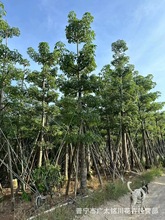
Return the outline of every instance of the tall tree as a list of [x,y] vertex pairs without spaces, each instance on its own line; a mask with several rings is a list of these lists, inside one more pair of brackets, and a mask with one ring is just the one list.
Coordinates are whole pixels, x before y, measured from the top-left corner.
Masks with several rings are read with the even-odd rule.
[[[81,19],[77,19],[75,12],[71,11],[68,16],[68,24],[66,27],[66,37],[69,44],[73,43],[75,46],[75,52],[70,51],[66,49],[64,45],[58,43],[56,46],[56,49],[62,50],[60,62],[60,67],[64,74],[60,83],[60,88],[64,95],[64,100],[70,100],[69,102],[74,105],[74,113],[72,114],[72,118],[74,114],[74,119],[76,118],[74,126],[75,128],[77,127],[76,147],[77,151],[77,156],[79,155],[80,164],[80,189],[85,193],[86,187],[87,178],[86,155],[86,150],[87,142],[84,140],[87,140],[87,129],[86,129],[89,124],[90,116],[89,118],[90,111],[89,109],[90,101],[96,97],[92,94],[97,88],[98,79],[91,73],[96,67],[95,58],[94,60],[95,52],[95,45],[91,42],[94,40],[95,34],[91,27],[91,23],[93,22],[93,18],[90,13],[85,13]],[[92,117],[92,111],[91,114]]]
[[45,127],[48,126],[49,115],[51,115],[51,111],[53,111],[56,109],[55,104],[56,101],[58,96],[56,89],[56,78],[57,70],[56,66],[57,62],[57,55],[55,51],[51,52],[49,46],[47,42],[41,42],[38,47],[38,52],[37,52],[32,48],[28,48],[28,53],[31,59],[41,65],[41,71],[32,71],[27,77],[27,82],[31,84],[28,90],[32,106],[34,109],[35,117],[37,120],[40,136],[39,134],[38,144],[39,148],[38,159],[38,167],[42,166],[43,154],[43,148],[47,146],[45,146],[46,138],[45,140],[48,131],[49,129]]
[[149,131],[153,133],[154,133],[155,127],[154,125],[155,121],[155,114],[160,114],[157,112],[163,108],[164,103],[160,103],[156,102],[157,98],[160,96],[160,92],[156,91],[157,92],[150,91],[155,87],[156,83],[153,80],[153,75],[150,74],[144,77],[144,76],[137,74],[134,78],[135,82],[137,86],[136,91],[138,98],[137,107],[138,105],[138,119],[142,136],[142,146],[140,154],[141,154],[141,159],[145,158],[145,161],[142,162],[144,162],[146,167],[151,167],[149,166],[153,165],[153,160],[152,162],[153,155],[151,156],[152,152],[151,154],[152,149],[147,140],[149,140],[149,137],[147,137]]
[[[0,3],[0,68],[0,117],[1,125],[0,140],[2,146],[7,146],[7,152],[8,158],[7,162],[9,167],[11,192],[12,200],[12,211],[14,208],[14,199],[13,182],[12,184],[13,176],[12,171],[13,167],[12,160],[14,158],[12,154],[10,142],[11,139],[15,139],[15,128],[12,124],[13,115],[14,109],[14,104],[13,100],[18,98],[18,92],[16,84],[18,80],[20,80],[22,76],[22,71],[15,65],[21,65],[24,61],[21,54],[16,50],[11,50],[8,46],[8,39],[15,36],[19,36],[20,32],[18,28],[10,27],[8,23],[2,19],[5,14],[4,8],[2,3]],[[12,141],[12,144],[13,149],[16,147]],[[4,161],[6,158],[4,156]]]
[[11,38],[15,36],[19,36],[20,33],[18,28],[13,27],[11,28],[7,23],[3,23],[4,26],[3,27],[0,31],[0,38],[2,39],[2,43],[0,45],[0,53],[1,59],[0,63],[1,67],[0,77],[1,75],[0,82],[0,110],[3,110],[5,107],[5,95],[6,91],[4,90],[7,90],[9,85],[11,85],[11,81],[15,79],[16,76],[17,78],[18,72],[14,71],[13,68],[14,68],[13,64],[20,63],[21,63],[22,59],[22,57],[20,53],[16,50],[10,50],[7,45],[8,38]]
[[[128,49],[126,44],[123,40],[119,40],[113,43],[112,42],[113,59],[111,62],[111,67],[108,65],[104,67],[102,71],[103,79],[103,92],[102,90],[103,112],[104,110],[103,116],[106,117],[106,124],[110,124],[107,127],[109,133],[109,129],[113,129],[113,130],[117,136],[121,137],[122,147],[121,152],[122,150],[122,165],[123,169],[130,170],[130,165],[128,152],[129,150],[127,145],[126,134],[129,130],[133,120],[133,115],[137,112],[135,87],[135,83],[133,78],[134,70],[134,66],[129,64],[129,58],[126,54],[127,49]],[[107,134],[109,138],[110,142],[110,134]]]
[[122,140],[122,145],[123,159],[124,169],[129,170],[130,166],[128,156],[128,151],[126,139],[126,131],[128,124],[128,120],[130,120],[130,114],[129,116],[130,108],[134,104],[134,100],[136,100],[135,96],[134,95],[134,89],[133,72],[134,68],[133,66],[129,64],[129,58],[125,53],[128,49],[125,42],[122,40],[118,40],[112,44],[112,51],[114,52],[113,59],[115,59],[111,62],[114,67],[113,74],[115,82],[113,80],[113,86],[116,87],[118,105],[119,109],[119,116],[120,124],[119,122],[120,127],[121,128],[119,128]]

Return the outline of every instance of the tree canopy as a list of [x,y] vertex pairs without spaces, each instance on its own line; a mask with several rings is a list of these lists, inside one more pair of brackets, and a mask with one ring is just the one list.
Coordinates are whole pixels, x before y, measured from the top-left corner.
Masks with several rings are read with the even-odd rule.
[[[0,123],[0,163],[1,179],[8,175],[9,155],[11,160],[12,172],[22,183],[36,182],[41,186],[38,190],[51,191],[51,186],[56,186],[60,183],[56,179],[67,181],[66,194],[68,194],[71,178],[75,181],[74,193],[77,194],[80,187],[81,193],[85,193],[87,188],[87,180],[97,175],[102,185],[102,174],[113,179],[127,171],[135,169],[142,170],[149,167],[164,163],[165,147],[165,113],[163,108],[165,103],[156,101],[160,95],[160,91],[153,91],[156,85],[151,74],[144,76],[140,74],[130,62],[130,58],[127,54],[127,44],[123,39],[117,40],[110,45],[113,55],[112,59],[98,72],[95,58],[96,46],[93,41],[97,35],[92,28],[93,17],[88,11],[79,19],[74,11],[70,12],[68,16],[68,23],[65,30],[68,46],[61,42],[56,42],[51,50],[48,42],[39,42],[38,51],[30,47],[26,51],[30,58],[41,67],[33,71],[28,60],[24,59],[17,49],[11,50],[8,46],[8,41],[15,37],[19,37],[20,33],[18,28],[10,26],[4,19],[5,13],[4,6],[0,2]],[[41,179],[40,174],[46,178],[40,184]],[[57,172],[54,178],[50,172]],[[68,49],[71,43],[73,50]],[[46,182],[51,184],[46,187]]]

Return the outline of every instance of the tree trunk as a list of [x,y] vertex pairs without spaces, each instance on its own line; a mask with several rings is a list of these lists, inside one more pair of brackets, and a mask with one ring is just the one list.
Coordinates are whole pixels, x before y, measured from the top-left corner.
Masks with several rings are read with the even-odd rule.
[[94,154],[92,149],[91,148],[91,153],[94,164],[96,170],[99,180],[101,186],[103,186],[103,185],[100,173],[96,162]]
[[89,145],[87,148],[87,178],[88,180],[92,179],[92,175],[91,162],[91,153]]
[[3,100],[4,100],[4,96],[3,87],[0,91],[0,111],[2,111],[4,107]]
[[74,160],[76,153],[76,149],[75,147],[73,154],[71,162],[69,165],[69,171],[68,176],[68,180],[66,188],[66,192],[65,195],[67,196],[69,192],[70,183],[71,179],[71,175],[72,173]]
[[112,148],[111,139],[110,129],[108,127],[107,132],[107,141],[108,149],[109,155],[108,153],[109,157],[111,170],[113,170],[114,169],[113,158],[114,157]]
[[82,194],[85,194],[86,193],[87,185],[87,173],[86,158],[86,154],[85,145],[83,144],[80,145],[80,151],[79,149],[80,155],[80,189]]
[[148,147],[146,138],[145,134],[145,130],[143,129],[142,135],[143,139],[144,152],[145,158],[145,166],[146,168],[150,167],[149,158],[148,151]]
[[113,181],[114,181],[116,177],[116,173],[118,158],[120,148],[121,136],[119,133],[115,146],[116,146],[116,150],[114,158],[114,162],[113,165],[114,163],[113,174]]
[[126,138],[126,134],[123,130],[122,132],[122,148],[123,162],[125,170],[129,171],[130,169],[130,165],[128,155],[127,145]]
[[130,137],[128,133],[127,134],[127,135],[130,145],[132,152],[134,156],[134,160],[135,160],[141,172],[142,170],[143,172],[143,166],[142,166],[139,158],[134,147]]
[[69,161],[68,148],[68,143],[66,146],[65,160],[65,179],[67,182],[68,178],[68,165]]
[[43,78],[42,87],[42,93],[43,91],[42,98],[42,109],[41,124],[41,135],[40,139],[41,143],[38,145],[40,145],[39,148],[39,154],[38,163],[38,167],[41,167],[42,166],[43,150],[43,146],[42,146],[44,142],[44,131],[46,120],[45,105],[45,78]]
[[75,175],[75,182],[74,193],[75,197],[76,197],[78,185],[78,180],[79,166],[79,146],[78,146],[76,158],[76,162]]
[[12,167],[12,163],[11,154],[9,142],[7,140],[7,148],[8,152],[9,166],[10,181],[11,195],[11,211],[14,211],[15,205],[14,189],[13,186],[13,178]]

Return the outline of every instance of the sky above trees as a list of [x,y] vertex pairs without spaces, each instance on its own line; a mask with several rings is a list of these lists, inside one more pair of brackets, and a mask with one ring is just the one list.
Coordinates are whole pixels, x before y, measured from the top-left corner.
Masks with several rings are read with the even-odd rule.
[[[141,75],[153,74],[154,78],[153,80],[158,84],[154,89],[161,92],[160,102],[165,100],[165,89],[164,85],[165,77],[165,67],[164,63],[165,57],[165,43],[164,39],[165,25],[165,16],[164,12],[165,2],[164,0],[159,1],[155,0],[126,0],[128,1],[118,0],[115,1],[111,0],[59,0],[40,0],[36,1],[32,0],[25,1],[15,0],[4,0],[3,3],[7,12],[6,21],[12,26],[18,27],[20,29],[21,33],[20,37],[9,40],[9,47],[18,49],[20,53],[30,60],[27,54],[27,48],[30,47],[37,49],[39,42],[47,41],[52,49],[57,41],[61,41],[67,44],[65,33],[65,28],[68,20],[67,16],[70,11],[74,11],[80,19],[85,12],[90,12],[94,17],[94,21],[92,27],[96,34],[95,44],[97,45],[96,54],[97,72],[99,72],[104,65],[109,64],[112,58],[111,44],[119,39],[126,41],[128,48],[128,55],[130,58],[130,63],[134,64],[136,69]],[[32,68],[37,68],[36,64],[32,63]]]

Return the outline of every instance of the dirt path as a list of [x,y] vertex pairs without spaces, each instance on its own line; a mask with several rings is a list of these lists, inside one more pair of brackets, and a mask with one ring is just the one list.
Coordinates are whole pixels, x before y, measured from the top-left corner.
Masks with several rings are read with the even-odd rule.
[[133,215],[129,214],[130,209],[129,208],[129,194],[126,195],[120,198],[120,199],[116,201],[112,201],[106,202],[108,203],[104,205],[99,208],[88,209],[78,210],[77,208],[76,212],[81,211],[85,214],[81,219],[82,220],[156,220],[164,220],[165,218],[165,175],[163,175],[151,183],[149,185],[149,194],[148,194],[145,202],[146,208],[146,209],[143,214],[139,212],[139,205],[136,206],[136,210],[134,210],[138,212],[133,214]]

